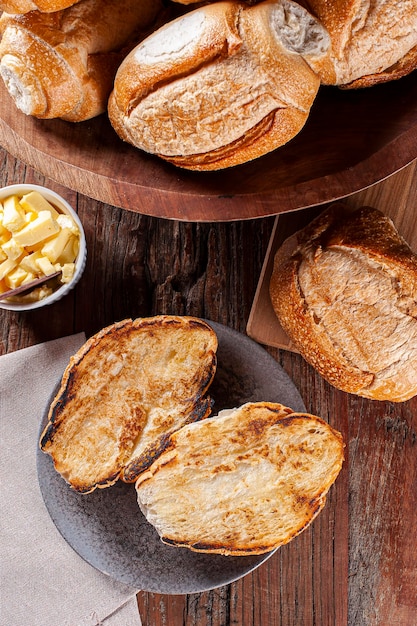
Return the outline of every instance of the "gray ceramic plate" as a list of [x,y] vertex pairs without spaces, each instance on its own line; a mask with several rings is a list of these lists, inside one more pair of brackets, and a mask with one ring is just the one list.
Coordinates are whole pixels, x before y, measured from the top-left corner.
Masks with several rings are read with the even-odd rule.
[[[119,483],[109,488],[84,495],[73,492],[56,471],[49,456],[38,451],[37,463],[39,484],[47,508],[56,527],[71,547],[84,559],[93,566],[114,579],[131,585],[137,589],[156,593],[177,594],[197,593],[227,584],[245,575],[257,567],[269,557],[271,553],[262,556],[232,557],[194,553],[185,548],[177,548],[163,544],[153,527],[147,523],[136,502],[134,485]],[[298,411],[306,411],[297,389],[278,363],[260,346],[247,337],[231,329],[209,321],[216,332],[219,340],[217,372],[210,393],[215,400],[214,413],[224,408],[231,408],[249,401],[267,401],[280,402]],[[42,424],[46,423],[47,409]]]

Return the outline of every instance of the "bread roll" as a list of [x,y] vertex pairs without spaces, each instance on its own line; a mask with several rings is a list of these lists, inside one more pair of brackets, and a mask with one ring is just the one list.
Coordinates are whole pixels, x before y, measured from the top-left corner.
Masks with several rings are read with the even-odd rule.
[[350,214],[341,204],[334,204],[297,235],[293,246],[283,245],[276,254],[270,284],[271,302],[282,327],[301,354],[329,383],[344,391],[371,399],[397,402],[406,401],[417,394],[417,256],[400,236],[391,220],[375,209],[366,206]]
[[325,29],[300,6],[290,0],[267,0],[251,8],[240,2],[219,2],[196,9],[162,27],[137,46],[122,63],[116,75],[114,89],[109,101],[109,119],[122,139],[149,153],[156,154],[180,167],[199,170],[215,170],[246,162],[285,144],[299,132],[305,123],[319,87],[317,72],[329,47],[329,38]]
[[0,30],[2,37],[0,44],[0,73],[16,105],[23,113],[40,118],[60,118],[71,121],[83,121],[106,111],[108,97],[113,85],[114,74],[124,55],[122,49],[134,37],[154,20],[160,6],[160,0],[117,0],[83,0],[66,9],[51,13],[33,11],[24,15],[12,15],[5,13],[0,17]]
[[73,5],[81,0],[0,0],[0,12],[2,11],[13,14],[23,14],[34,10],[38,10],[42,12],[52,12],[61,10]]
[[367,87],[382,82],[399,78],[409,73],[417,67],[417,0],[376,0],[372,2],[359,0],[300,0],[304,5],[319,19],[329,32],[332,44],[331,53],[327,60],[327,66],[322,75],[322,83],[333,84],[349,88]]
[[195,551],[240,556],[265,553],[287,543],[305,529],[325,505],[326,494],[340,472],[343,461],[343,441],[341,435],[320,418],[306,414],[293,412],[290,408],[277,404],[260,402],[246,404],[239,408],[182,428],[168,439],[163,453],[137,480],[136,487],[139,506],[150,523],[155,527],[163,542]]
[[157,316],[152,318],[125,320],[107,327],[88,340],[71,360],[63,376],[60,388],[50,407],[48,421],[40,440],[40,448],[52,457],[56,469],[76,492],[88,493],[98,487],[108,487],[120,478],[127,482],[133,482],[159,452],[169,434],[189,422],[206,417],[211,411],[211,399],[206,393],[215,374],[216,364],[217,337],[212,328],[201,320],[189,317]]

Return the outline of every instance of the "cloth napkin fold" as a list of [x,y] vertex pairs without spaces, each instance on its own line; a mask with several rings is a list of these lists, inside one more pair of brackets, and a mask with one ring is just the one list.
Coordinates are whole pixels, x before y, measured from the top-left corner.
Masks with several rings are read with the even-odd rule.
[[0,466],[1,470],[0,521],[0,626],[141,626],[134,589],[127,585],[114,581],[85,562],[66,542],[55,527],[44,504],[37,479],[36,458],[40,424],[47,403],[71,356],[85,341],[85,334],[81,333],[20,350],[0,357]]

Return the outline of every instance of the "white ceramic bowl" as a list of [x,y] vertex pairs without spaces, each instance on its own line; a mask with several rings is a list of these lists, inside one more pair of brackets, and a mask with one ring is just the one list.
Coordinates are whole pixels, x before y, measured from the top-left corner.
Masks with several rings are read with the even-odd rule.
[[32,191],[37,191],[43,195],[43,197],[56,207],[61,212],[70,215],[77,225],[80,233],[79,251],[75,263],[75,271],[72,280],[68,283],[63,284],[50,295],[39,301],[28,303],[6,302],[0,301],[0,308],[9,310],[20,311],[32,310],[46,306],[59,300],[72,290],[81,277],[85,267],[87,255],[85,233],[81,222],[76,212],[68,203],[65,199],[55,192],[45,187],[33,184],[15,184],[4,187],[0,189],[0,202],[9,196],[15,194],[20,196]]

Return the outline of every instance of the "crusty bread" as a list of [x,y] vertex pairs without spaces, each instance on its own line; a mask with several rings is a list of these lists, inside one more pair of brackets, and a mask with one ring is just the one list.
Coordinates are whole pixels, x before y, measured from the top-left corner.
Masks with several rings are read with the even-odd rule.
[[417,0],[375,0],[371,3],[360,0],[300,0],[304,5],[318,18],[328,31],[332,42],[330,55],[325,59],[327,66],[321,76],[323,84],[333,84],[349,88],[367,87],[378,83],[400,78],[417,68]]
[[63,376],[60,388],[50,407],[48,421],[40,440],[41,449],[51,455],[56,469],[76,491],[87,493],[98,487],[106,487],[121,479],[130,482],[151,463],[170,433],[187,423],[206,417],[211,412],[211,399],[206,393],[215,373],[216,363],[217,337],[212,328],[203,321],[192,317],[158,316],[154,317],[121,321],[104,329],[88,340],[71,360]]
[[330,383],[341,390],[376,400],[405,401],[417,394],[417,256],[400,236],[391,220],[376,209],[364,207],[351,213],[340,202],[331,206],[295,237],[292,249],[285,245],[276,252],[270,283],[270,292],[272,304],[282,327],[301,354]]
[[290,0],[266,0],[252,7],[240,2],[219,2],[195,9],[163,26],[138,45],[122,63],[116,75],[108,110],[111,123],[122,139],[149,153],[156,154],[180,167],[201,170],[214,170],[239,164],[260,156],[286,143],[298,133],[305,123],[319,87],[317,74],[329,47],[328,33],[304,8]]
[[217,553],[225,555],[247,555],[262,554],[287,543],[307,527],[324,506],[327,492],[342,468],[344,443],[341,435],[320,418],[306,414],[294,412],[289,408],[279,404],[260,402],[246,404],[238,408],[181,428],[167,440],[165,450],[136,482],[138,502],[148,521],[156,528],[163,542],[201,552]]
[[76,122],[86,120],[106,111],[108,98],[117,68],[128,50],[124,51],[124,47],[145,36],[147,28],[155,18],[161,6],[161,0],[120,0],[116,3],[112,0],[84,0],[65,9],[51,13],[32,11],[23,15],[3,14],[0,19],[0,30],[2,37],[0,44],[0,72],[5,84],[17,107],[26,114],[41,118],[60,118]]
[[34,10],[38,10],[42,12],[52,12],[62,10],[82,0],[0,0],[0,12],[2,11],[13,14],[23,14]]

